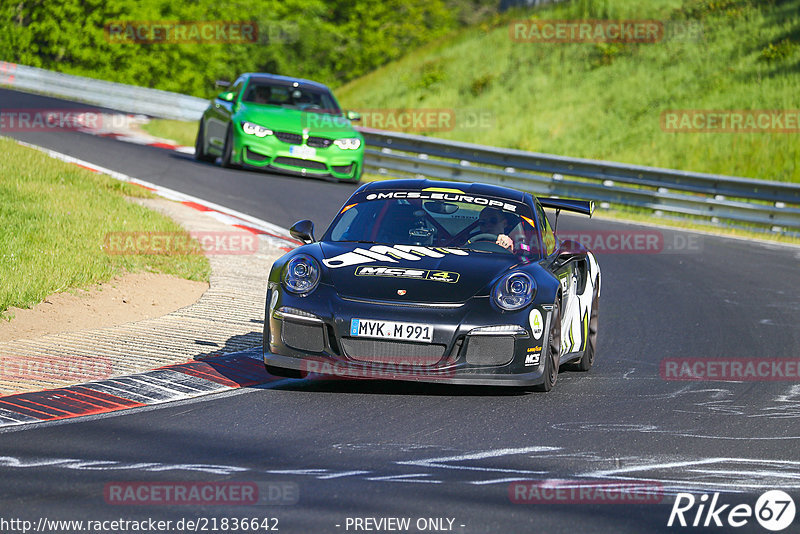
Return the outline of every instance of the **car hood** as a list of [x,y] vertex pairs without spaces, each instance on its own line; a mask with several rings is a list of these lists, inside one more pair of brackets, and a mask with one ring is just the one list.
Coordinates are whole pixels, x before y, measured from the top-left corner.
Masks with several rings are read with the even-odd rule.
[[325,137],[340,137],[344,135],[352,135],[355,131],[348,120],[343,117],[317,113],[307,112],[286,108],[250,103],[242,103],[236,114],[237,121],[249,121],[276,131],[285,131],[295,133],[302,133],[304,129],[308,129],[310,134]]
[[519,258],[510,254],[443,248],[380,245],[356,243],[338,243],[326,242],[320,244],[326,278],[332,283],[340,296],[363,299],[393,300],[411,302],[454,303],[464,302],[475,295],[487,295],[491,283],[501,274],[519,263]]

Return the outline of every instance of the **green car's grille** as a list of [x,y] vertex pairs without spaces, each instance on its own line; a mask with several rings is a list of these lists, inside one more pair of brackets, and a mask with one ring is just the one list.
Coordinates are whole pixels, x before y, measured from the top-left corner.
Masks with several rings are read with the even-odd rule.
[[298,145],[302,143],[302,135],[289,132],[283,132],[277,131],[273,133],[280,141],[291,144],[298,144]]
[[318,148],[326,148],[330,146],[333,142],[333,140],[327,138],[319,137],[309,137],[307,141],[307,145],[311,147]]

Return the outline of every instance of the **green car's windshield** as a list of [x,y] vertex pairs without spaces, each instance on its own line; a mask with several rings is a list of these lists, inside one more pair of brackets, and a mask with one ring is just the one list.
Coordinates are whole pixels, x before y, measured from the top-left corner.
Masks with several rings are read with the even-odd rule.
[[242,97],[242,102],[284,107],[290,109],[335,115],[341,115],[342,112],[330,92],[320,89],[304,87],[296,87],[262,81],[250,81]]

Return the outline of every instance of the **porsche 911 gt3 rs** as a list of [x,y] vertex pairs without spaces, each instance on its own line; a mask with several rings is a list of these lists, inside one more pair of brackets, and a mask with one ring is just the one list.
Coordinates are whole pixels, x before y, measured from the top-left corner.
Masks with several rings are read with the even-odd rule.
[[576,212],[591,216],[592,202],[544,198],[498,186],[422,180],[392,180],[364,184],[347,201],[319,241],[315,240],[313,223],[307,219],[292,226],[291,235],[305,243],[274,262],[268,284],[264,330],[264,361],[268,371],[278,376],[301,377],[309,373],[354,378],[384,378],[457,384],[525,386],[548,392],[556,384],[559,367],[569,364],[574,370],[588,371],[594,362],[601,281],[599,266],[593,254],[576,241],[559,241],[543,208]]

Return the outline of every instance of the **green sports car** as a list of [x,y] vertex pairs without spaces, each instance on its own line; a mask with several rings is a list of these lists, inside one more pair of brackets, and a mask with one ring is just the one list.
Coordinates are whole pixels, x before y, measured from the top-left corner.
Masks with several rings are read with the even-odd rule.
[[227,90],[216,97],[201,117],[195,147],[195,158],[202,161],[214,161],[219,155],[223,167],[244,167],[269,170],[304,176],[315,176],[358,182],[363,169],[364,137],[352,127],[351,121],[361,119],[355,112],[343,112],[330,90],[324,85],[312,81],[262,73],[247,73],[240,76]]

